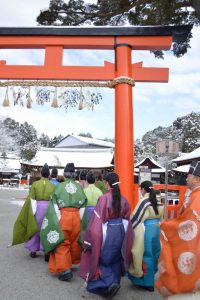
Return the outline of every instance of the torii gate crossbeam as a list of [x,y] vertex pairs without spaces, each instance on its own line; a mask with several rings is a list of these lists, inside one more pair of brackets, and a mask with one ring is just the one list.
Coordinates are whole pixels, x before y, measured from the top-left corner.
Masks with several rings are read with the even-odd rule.
[[[168,68],[146,68],[142,66],[142,62],[132,64],[131,55],[133,50],[169,50],[173,41],[185,41],[192,27],[190,26],[151,26],[149,27],[46,27],[22,28],[0,28],[0,49],[45,49],[45,57],[43,66],[23,65],[7,65],[6,61],[0,60],[0,79],[59,80],[68,80],[103,81],[112,80],[118,77],[124,76],[133,79],[137,82],[168,82]],[[115,86],[115,168],[120,177],[122,194],[126,197],[133,208],[135,205],[138,197],[134,185],[134,162],[133,139],[133,117],[132,86],[127,83],[120,83]],[[64,49],[107,49],[115,51],[115,64],[105,62],[103,67],[89,66],[63,66],[62,62]]]

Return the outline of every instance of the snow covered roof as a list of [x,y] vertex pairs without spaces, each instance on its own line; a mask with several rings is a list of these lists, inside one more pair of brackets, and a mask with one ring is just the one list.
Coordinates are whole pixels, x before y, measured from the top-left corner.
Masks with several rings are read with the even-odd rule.
[[[165,173],[165,168],[157,168],[155,169],[155,168],[150,170],[152,171],[150,172],[155,173]],[[139,168],[134,168],[134,172],[139,173]]]
[[74,135],[68,135],[55,145],[55,148],[75,147],[82,146],[86,146],[90,145],[100,147],[110,148],[114,148],[114,143],[101,140],[87,137],[80,136]]
[[18,172],[20,169],[21,168],[19,159],[6,158],[2,158],[1,156],[0,161],[0,172],[7,173],[18,173]]
[[179,163],[177,162],[192,161],[194,159],[200,159],[200,147],[196,149],[189,153],[187,153],[183,155],[172,160],[174,162]]
[[54,166],[60,168],[64,168],[68,162],[73,162],[76,168],[102,168],[113,167],[113,164],[111,164],[113,157],[113,153],[114,155],[113,149],[95,149],[65,148],[41,148],[37,153],[35,157],[30,161],[21,160],[21,163],[32,166],[43,166],[46,162],[50,167]]
[[165,170],[160,164],[157,164],[159,163],[152,158],[148,157],[147,157],[145,158],[141,161],[135,165],[136,168],[143,165],[144,162],[148,160],[154,165],[158,168]]
[[178,172],[184,173],[188,173],[190,164],[186,165],[178,166],[178,167],[173,169],[173,171]]

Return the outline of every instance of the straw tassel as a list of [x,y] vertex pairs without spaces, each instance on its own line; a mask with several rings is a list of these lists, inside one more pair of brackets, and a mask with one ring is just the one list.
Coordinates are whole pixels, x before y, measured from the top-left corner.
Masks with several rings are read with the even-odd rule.
[[51,104],[51,107],[56,108],[58,107],[57,93],[57,87],[55,87],[54,97]]
[[35,87],[36,95],[36,104],[40,105],[38,104],[40,104],[39,95],[39,90],[38,86]]
[[85,106],[89,111],[91,107],[91,96],[90,91],[87,91],[86,94],[86,101]]
[[14,107],[17,103],[17,100],[16,93],[13,87],[11,87],[11,89],[14,101]]
[[11,106],[10,105],[8,95],[8,87],[7,85],[6,90],[5,96],[3,101],[2,106],[7,107]]
[[80,87],[80,100],[78,109],[81,110],[83,109],[83,94],[82,87]]
[[30,91],[30,86],[27,94],[26,97],[27,99],[26,106],[29,110],[31,108],[31,104],[32,100],[31,102]]

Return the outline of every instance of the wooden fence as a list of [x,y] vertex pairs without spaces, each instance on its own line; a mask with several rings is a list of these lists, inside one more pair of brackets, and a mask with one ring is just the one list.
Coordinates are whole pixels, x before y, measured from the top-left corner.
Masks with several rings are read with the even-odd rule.
[[[185,193],[188,188],[187,186],[173,185],[168,185],[167,187],[168,191],[168,195],[167,212],[167,217],[170,219],[177,217],[177,214],[183,203],[185,197]],[[164,192],[165,194],[165,184],[153,184],[154,188],[160,190],[161,192],[161,196]],[[177,195],[175,196],[171,196],[169,195],[171,191],[174,192],[172,191],[176,192]],[[138,186],[139,185],[135,184],[136,188],[136,190],[138,190]],[[163,204],[164,202],[164,196],[162,200]],[[134,196],[138,197],[138,193]]]

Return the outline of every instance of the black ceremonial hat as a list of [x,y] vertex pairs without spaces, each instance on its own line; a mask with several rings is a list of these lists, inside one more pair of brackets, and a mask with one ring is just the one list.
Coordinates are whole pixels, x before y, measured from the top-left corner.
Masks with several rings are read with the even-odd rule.
[[45,163],[41,170],[41,174],[43,177],[47,177],[51,174],[50,173],[49,167],[47,163]]
[[75,172],[75,170],[74,163],[70,163],[66,164],[65,169],[64,167],[64,172]]

